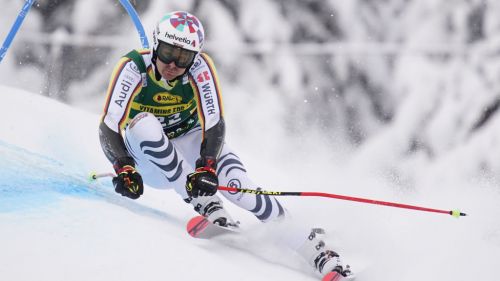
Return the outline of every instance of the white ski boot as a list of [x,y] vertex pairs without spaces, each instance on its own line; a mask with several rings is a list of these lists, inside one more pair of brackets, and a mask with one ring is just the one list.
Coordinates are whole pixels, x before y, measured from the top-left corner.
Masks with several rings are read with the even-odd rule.
[[335,271],[348,278],[352,275],[349,265],[343,266],[339,256],[335,251],[327,249],[325,243],[321,238],[324,234],[324,230],[319,228],[314,228],[304,243],[297,251],[314,269],[315,273],[319,276],[322,277],[331,272]]
[[216,195],[212,196],[200,196],[196,198],[192,198],[190,202],[194,207],[195,211],[196,211],[201,215],[207,218],[211,223],[226,227],[231,226],[238,226],[224,208],[222,200]]

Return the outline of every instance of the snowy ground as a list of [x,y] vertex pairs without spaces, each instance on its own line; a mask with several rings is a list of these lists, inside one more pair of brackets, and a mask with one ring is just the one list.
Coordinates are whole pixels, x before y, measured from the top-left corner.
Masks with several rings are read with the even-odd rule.
[[[90,170],[109,171],[110,167],[103,155],[98,143],[97,128],[99,117],[39,96],[0,85],[3,114],[0,129],[0,274],[2,280],[233,280],[317,280],[296,256],[277,247],[268,237],[271,227],[262,225],[249,215],[229,205],[230,210],[243,222],[244,234],[211,241],[194,240],[185,233],[185,222],[195,213],[172,191],[159,191],[148,188],[139,200],[133,201],[115,195],[108,179],[91,185],[85,180]],[[262,163],[251,148],[246,148],[242,140],[233,136],[252,174],[268,189],[284,190],[323,191],[444,209],[460,208],[471,216],[457,219],[445,215],[426,213],[320,198],[284,198],[283,202],[299,221],[326,228],[329,233],[329,240],[358,274],[358,281],[468,280],[494,281],[500,258],[500,190],[487,181],[468,182],[458,181],[453,186],[423,187],[412,190],[395,189],[379,178],[363,175],[356,166],[348,165],[342,168],[318,162],[313,168],[311,159],[287,159],[287,164],[280,165],[272,156],[263,156],[266,162]],[[283,145],[283,150],[293,150],[292,141]],[[293,176],[305,170],[305,176]],[[259,147],[266,153],[266,143]],[[275,170],[279,176],[271,176]]]

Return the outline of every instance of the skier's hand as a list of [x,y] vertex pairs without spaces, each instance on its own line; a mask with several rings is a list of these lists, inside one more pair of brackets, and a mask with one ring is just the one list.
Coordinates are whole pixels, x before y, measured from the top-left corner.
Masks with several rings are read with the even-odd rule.
[[215,160],[209,159],[199,159],[197,162],[197,169],[192,173],[187,176],[186,189],[189,196],[195,198],[199,196],[210,196],[214,195],[217,191],[218,185],[218,178],[215,171]]
[[195,198],[199,196],[211,196],[215,194],[217,190],[218,186],[218,179],[216,174],[214,170],[206,167],[196,168],[195,172],[187,175],[186,190],[189,196]]
[[143,193],[143,183],[141,175],[138,173],[132,165],[125,165],[116,170],[117,176],[113,178],[112,182],[115,188],[115,191],[123,196],[128,197],[132,199],[136,199],[140,197]]

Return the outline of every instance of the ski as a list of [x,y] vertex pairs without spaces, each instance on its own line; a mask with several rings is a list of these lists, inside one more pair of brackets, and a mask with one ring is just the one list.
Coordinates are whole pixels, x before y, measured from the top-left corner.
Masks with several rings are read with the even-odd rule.
[[205,217],[200,215],[192,218],[188,221],[186,229],[189,235],[195,238],[208,239],[218,236],[226,234],[235,233],[239,233],[239,226],[237,225],[224,227],[210,222]]
[[340,273],[334,271],[329,273],[323,277],[322,281],[345,281],[350,280],[352,279],[348,279],[340,274]]
[[323,277],[322,281],[351,281],[355,280],[355,275],[354,275],[351,273],[348,274],[350,275],[344,276],[336,271],[332,271]]

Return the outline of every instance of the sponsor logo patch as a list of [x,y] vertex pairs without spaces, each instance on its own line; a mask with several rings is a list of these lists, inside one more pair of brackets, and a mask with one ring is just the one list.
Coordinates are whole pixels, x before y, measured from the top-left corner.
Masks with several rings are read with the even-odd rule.
[[[239,179],[231,179],[228,183],[227,185],[228,187],[237,188],[241,188],[241,183]],[[228,191],[229,194],[234,195],[239,194],[238,198],[235,200],[239,201],[242,199],[245,194],[245,193],[242,192],[240,193],[236,191]]]
[[128,65],[130,70],[135,73],[140,73],[140,71],[135,63],[129,63]]
[[156,116],[168,116],[175,113],[181,112],[185,110],[189,110],[193,105],[195,101],[191,100],[190,102],[182,104],[169,105],[161,106],[151,106],[134,103],[132,104],[131,108],[142,112],[147,112],[151,113]]
[[212,115],[216,114],[215,106],[214,104],[214,100],[212,96],[212,89],[210,84],[208,83],[206,83],[201,86],[202,97],[203,97],[206,113],[208,115]]
[[197,58],[195,60],[191,69],[194,71],[195,71],[202,65],[202,61],[200,57],[198,55]]
[[163,92],[155,95],[154,94],[153,100],[158,103],[163,104],[177,104],[181,102],[182,101],[182,97],[168,93],[169,92]]
[[132,91],[132,84],[131,82],[127,80],[122,80],[119,85],[116,85],[120,92],[117,95],[117,96],[114,101],[115,104],[122,108],[123,106],[123,104],[128,97],[128,96]]

